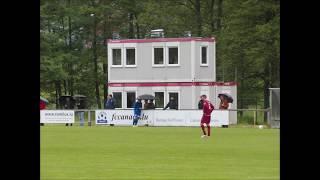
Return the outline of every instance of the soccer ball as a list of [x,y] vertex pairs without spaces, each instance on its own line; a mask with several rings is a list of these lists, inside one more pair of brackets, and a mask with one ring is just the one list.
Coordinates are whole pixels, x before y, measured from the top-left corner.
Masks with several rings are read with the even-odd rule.
[[263,125],[259,125],[258,127],[259,129],[263,129]]

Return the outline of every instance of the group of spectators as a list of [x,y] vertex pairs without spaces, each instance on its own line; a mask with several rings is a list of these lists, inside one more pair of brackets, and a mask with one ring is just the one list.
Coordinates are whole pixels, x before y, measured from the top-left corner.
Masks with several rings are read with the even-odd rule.
[[[116,103],[113,97],[112,98],[112,94],[109,94],[107,98],[107,100],[105,104],[105,108],[108,109],[115,109],[115,103]],[[170,109],[174,109],[178,110],[178,105],[176,101],[175,101],[173,97],[171,97],[169,102],[167,104],[163,109],[163,110]],[[143,108],[146,109],[155,109],[155,105],[152,99],[148,100],[144,100],[144,103]],[[141,109],[142,107],[142,100],[137,98],[137,100],[140,104],[141,102]],[[135,106],[134,104],[134,106],[133,109]]]

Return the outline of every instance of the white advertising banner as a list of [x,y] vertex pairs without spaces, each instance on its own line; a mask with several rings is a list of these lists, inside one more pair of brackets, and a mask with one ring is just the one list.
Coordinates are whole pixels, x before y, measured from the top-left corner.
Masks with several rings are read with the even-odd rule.
[[75,119],[75,114],[73,110],[40,110],[40,123],[74,123]]
[[[154,126],[199,126],[202,116],[203,112],[200,110],[181,110],[177,111],[155,111],[154,120]],[[220,111],[213,111],[211,115],[211,120],[210,125],[216,127],[220,127],[223,125],[229,125],[228,116],[229,112],[227,111],[222,111],[218,110]]]
[[[187,110],[186,115],[186,126],[200,126],[200,122],[203,114],[202,110]],[[212,124],[212,120],[210,124],[211,126]]]
[[210,124],[213,126],[217,127],[221,127],[223,125],[229,125],[229,111],[227,110],[214,110],[211,115],[211,120]]
[[[106,124],[125,125],[132,125],[133,121],[133,110],[96,110],[96,124],[101,124],[99,125]],[[143,111],[141,112],[141,116],[138,122],[138,125],[142,125],[149,124],[153,123],[151,121],[153,115],[153,111],[146,110],[148,111]]]
[[[143,125],[147,124],[151,126],[199,126],[202,115],[202,111],[200,110],[142,110],[141,117],[138,122],[138,125]],[[133,119],[133,110],[96,110],[96,124],[99,125],[105,124],[126,125],[124,126],[132,125]],[[211,121],[210,125],[216,127],[220,127],[223,125],[229,125],[229,111],[221,110],[214,110],[211,115]]]
[[164,110],[166,111],[160,110],[160,111],[158,110],[154,112],[153,126],[185,126],[186,124],[186,118],[185,111],[173,110]]

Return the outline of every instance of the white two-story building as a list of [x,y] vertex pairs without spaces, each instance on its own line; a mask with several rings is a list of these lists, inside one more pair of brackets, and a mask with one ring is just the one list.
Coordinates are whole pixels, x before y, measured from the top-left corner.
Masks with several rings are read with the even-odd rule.
[[156,108],[163,108],[168,102],[170,97],[174,97],[178,104],[178,109],[197,109],[200,94],[206,94],[217,108],[220,101],[217,97],[218,93],[225,93],[229,94],[233,97],[234,101],[230,108],[236,108],[237,100],[237,86],[235,82],[230,82],[226,83],[220,82],[216,82],[216,51],[214,38],[204,38],[189,37],[185,38],[167,38],[135,39],[108,40],[108,91],[113,95],[116,100],[116,108],[131,108],[136,97],[143,94],[150,94],[155,96],[155,104]]

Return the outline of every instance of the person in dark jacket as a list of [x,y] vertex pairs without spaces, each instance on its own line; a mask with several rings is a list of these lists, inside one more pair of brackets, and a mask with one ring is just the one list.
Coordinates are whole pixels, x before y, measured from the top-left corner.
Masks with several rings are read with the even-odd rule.
[[203,96],[200,96],[200,101],[198,103],[198,109],[203,109],[203,102],[204,102],[202,98],[201,97]]
[[170,100],[163,110],[166,110],[169,106],[170,109],[174,109],[178,110],[178,105],[174,99],[175,98],[171,97]]
[[105,104],[106,109],[115,109],[115,101],[113,97],[112,98],[112,94],[109,94],[107,98],[107,100]]
[[144,109],[149,109],[149,107],[148,100],[146,98],[144,101]]
[[141,111],[142,107],[141,99],[137,99],[135,103],[134,104],[133,109],[134,107],[133,111],[134,110],[133,127],[137,127],[138,121],[141,115]]
[[[68,97],[67,99],[66,97],[66,102],[64,106],[64,109],[74,109],[74,99],[72,97]],[[74,124],[72,123],[66,123],[65,126],[70,126],[68,125],[72,126]]]
[[148,109],[155,109],[155,103],[154,105],[152,98],[150,101],[149,99],[148,105]]

